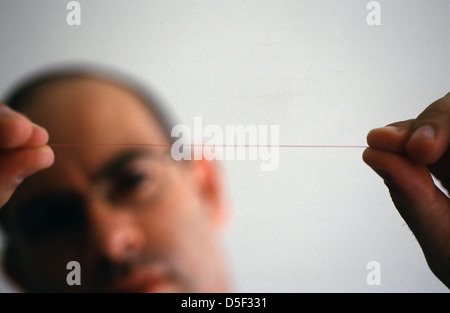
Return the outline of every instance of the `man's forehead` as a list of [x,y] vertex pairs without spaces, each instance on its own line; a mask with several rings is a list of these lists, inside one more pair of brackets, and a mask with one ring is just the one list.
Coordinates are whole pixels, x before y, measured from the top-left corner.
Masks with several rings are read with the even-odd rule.
[[132,110],[146,105],[132,92],[123,86],[109,81],[92,78],[75,78],[71,79],[65,79],[49,83],[39,87],[35,92],[30,104],[23,109],[26,114],[39,119],[44,119],[49,116],[54,117],[56,113],[60,115],[78,113],[77,115],[83,115],[88,116],[97,110],[107,108],[111,111],[116,111],[121,108],[120,105],[124,103]]
[[[34,122],[49,130],[51,143],[122,143],[135,143],[145,138],[133,138],[136,136],[140,137],[144,136],[150,141],[154,134],[158,137],[163,134],[160,124],[149,108],[139,97],[130,90],[116,83],[93,78],[71,79],[55,82],[41,88],[32,103],[24,109],[24,113],[30,117]],[[56,142],[62,140],[66,142]]]

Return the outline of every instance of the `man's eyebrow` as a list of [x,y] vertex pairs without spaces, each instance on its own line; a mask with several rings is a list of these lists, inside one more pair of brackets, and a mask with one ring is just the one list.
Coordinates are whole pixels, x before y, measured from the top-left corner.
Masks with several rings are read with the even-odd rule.
[[152,151],[149,149],[139,149],[135,150],[130,150],[121,153],[105,164],[95,176],[94,179],[110,178],[115,176],[123,170],[126,165],[137,159],[141,157],[147,156],[152,154]]

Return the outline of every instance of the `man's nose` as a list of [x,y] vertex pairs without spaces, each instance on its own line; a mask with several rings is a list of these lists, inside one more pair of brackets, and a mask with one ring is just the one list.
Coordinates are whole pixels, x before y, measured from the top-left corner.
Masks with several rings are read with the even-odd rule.
[[143,247],[145,238],[143,230],[137,218],[133,215],[131,211],[119,208],[111,207],[99,201],[93,200],[89,205],[88,212],[91,229],[91,241],[95,246],[96,249],[112,262],[122,262],[137,255]]

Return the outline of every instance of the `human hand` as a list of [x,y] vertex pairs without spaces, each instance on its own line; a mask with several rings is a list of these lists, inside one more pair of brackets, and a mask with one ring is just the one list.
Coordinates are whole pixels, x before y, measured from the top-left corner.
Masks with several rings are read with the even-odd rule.
[[389,190],[392,199],[399,212],[417,239],[425,255],[428,264],[433,273],[450,289],[450,198],[436,186],[431,174],[440,181],[445,188],[450,192],[450,93],[428,106],[416,119],[393,123],[386,127],[372,130],[367,137],[369,147],[364,151],[363,159],[384,181]]
[[12,195],[15,190],[24,179],[38,171],[52,165],[54,161],[54,154],[50,147],[46,145],[49,138],[47,132],[42,128],[34,124],[27,118],[23,115],[10,109],[7,105],[0,103],[0,208],[5,205]]

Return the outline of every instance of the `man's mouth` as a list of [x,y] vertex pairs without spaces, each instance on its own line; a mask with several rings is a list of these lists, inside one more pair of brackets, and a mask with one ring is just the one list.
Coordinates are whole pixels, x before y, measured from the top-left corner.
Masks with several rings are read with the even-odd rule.
[[180,292],[179,287],[173,277],[161,266],[156,265],[148,267],[133,270],[129,275],[121,279],[118,279],[115,284],[114,282],[110,291],[114,293],[169,293]]

